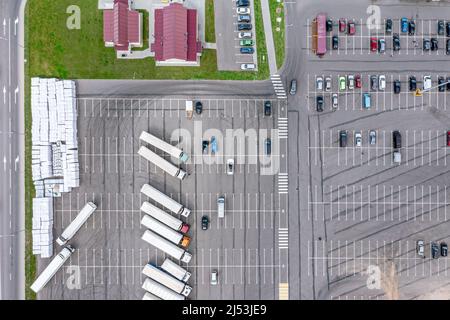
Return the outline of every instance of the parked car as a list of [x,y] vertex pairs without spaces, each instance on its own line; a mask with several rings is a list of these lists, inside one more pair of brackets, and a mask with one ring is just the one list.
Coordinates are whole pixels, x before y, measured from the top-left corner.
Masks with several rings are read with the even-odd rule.
[[392,31],[392,19],[387,19],[385,25],[385,30],[386,34],[390,34]]
[[252,30],[252,24],[246,23],[239,23],[238,26],[238,31],[251,30]]
[[438,39],[434,38],[431,38],[431,51],[437,51],[438,49]]
[[253,40],[249,39],[243,39],[239,41],[241,47],[242,46],[253,46],[254,44]]
[[424,38],[423,41],[423,50],[425,51],[429,51],[431,48],[431,43],[430,39],[426,38]]
[[240,22],[247,22],[247,23],[251,21],[251,16],[249,15],[238,15],[237,21]]
[[449,37],[450,37],[450,22],[447,22],[446,25],[446,36]]
[[450,39],[447,39],[446,42],[446,55],[450,55]]
[[435,259],[439,258],[439,247],[437,243],[435,242],[431,242],[431,254],[433,259]]
[[347,145],[347,131],[345,130],[341,130],[339,134],[339,141],[340,147],[346,147]]
[[393,89],[395,94],[399,94],[401,91],[401,84],[400,80],[396,79],[398,80],[394,80],[393,85]]
[[268,137],[265,141],[265,151],[266,155],[270,155],[271,153],[271,139],[269,138]]
[[321,91],[323,90],[323,78],[319,76],[319,77],[316,78],[316,90]]
[[356,132],[355,135],[355,146],[357,147],[361,147],[362,145],[362,136],[361,132]]
[[447,132],[447,146],[450,147],[450,130],[448,131]]
[[339,19],[339,32],[345,32],[346,30],[346,20],[344,18],[340,18],[342,19]]
[[209,220],[208,216],[204,215],[206,216],[202,216],[201,220],[201,224],[202,230],[207,230],[209,225]]
[[244,16],[244,14],[249,15],[250,13],[250,8],[246,7],[238,7],[236,11],[238,15],[239,14],[243,14]]
[[338,95],[337,93],[333,93],[332,96],[332,107],[333,109],[337,109],[338,107]]
[[344,91],[346,88],[346,77],[344,76],[340,76],[339,79],[339,89],[340,91]]
[[380,75],[379,78],[379,89],[380,91],[384,91],[386,87],[386,79],[385,75]]
[[374,130],[370,130],[369,133],[369,144],[371,145],[375,145],[376,143],[376,131]]
[[323,96],[317,96],[316,99],[316,108],[317,112],[323,112],[324,107],[324,103]]
[[444,35],[444,21],[442,20],[438,20],[437,27],[437,34],[440,35]]
[[409,23],[408,28],[408,32],[410,36],[413,36],[415,33],[415,29],[416,27],[415,22],[414,20],[410,20]]
[[339,42],[338,37],[337,35],[333,35],[332,40],[332,46],[333,50],[337,50],[339,47]]
[[424,249],[425,245],[424,240],[418,240],[417,243],[416,247],[417,251],[417,253],[418,255],[423,257],[424,255]]
[[348,23],[348,34],[350,35],[354,35],[356,32],[356,25],[354,20],[350,20]]
[[209,150],[209,141],[207,140],[203,140],[202,143],[202,153],[204,154],[208,154]]
[[371,86],[371,90],[373,91],[377,91],[378,89],[378,76],[376,75],[372,75],[370,78]]
[[408,31],[409,24],[408,23],[408,19],[404,17],[402,18],[401,19],[400,24],[400,28],[402,33],[407,33]]
[[252,63],[247,63],[249,64],[241,64],[241,70],[254,70],[256,67],[256,65]]
[[362,100],[363,106],[366,110],[367,109],[371,108],[371,95],[368,93],[364,93],[363,96],[363,102]]
[[385,39],[379,39],[378,42],[378,52],[381,53],[385,53],[386,49],[386,46]]
[[401,147],[401,135],[399,131],[395,130],[394,132],[393,130],[393,148],[396,149],[400,149]]
[[401,152],[398,150],[397,150],[393,152],[393,162],[399,164],[401,163]]
[[325,89],[327,92],[331,91],[332,86],[332,82],[331,77],[326,77],[325,80]]
[[264,102],[264,115],[267,116],[271,116],[272,106],[271,101],[268,100]]
[[211,147],[211,152],[213,155],[217,153],[217,140],[215,136],[212,136],[211,139],[211,143],[210,141]]
[[252,33],[250,32],[239,32],[238,34],[238,38],[241,39],[252,38]]
[[432,87],[432,83],[431,76],[427,75],[425,75],[423,79],[423,90],[428,90]]
[[254,52],[254,48],[252,47],[241,47],[240,49],[240,53],[243,54],[253,54]]
[[210,276],[210,284],[213,285],[217,285],[218,283],[218,271],[216,270],[212,270]]
[[410,76],[409,79],[409,90],[412,91],[416,91],[417,87],[417,83],[416,78],[415,76]]
[[442,257],[447,257],[448,253],[448,247],[446,243],[444,242],[443,241],[440,245],[440,253]]
[[331,18],[328,18],[326,22],[326,30],[327,32],[331,32],[333,28],[333,22]]
[[290,95],[295,95],[297,91],[297,81],[296,79],[292,79],[291,81],[290,88]]
[[445,78],[443,76],[439,76],[438,81],[438,91],[440,92],[444,92],[445,90]]
[[376,52],[378,49],[378,42],[376,37],[371,37],[370,40],[370,49],[372,52]]
[[234,159],[231,158],[227,160],[227,175],[233,175],[234,173]]
[[393,37],[393,51],[399,51],[401,48],[400,39],[398,34],[394,34]]
[[347,76],[348,88],[349,90],[353,90],[355,86],[355,84],[354,75],[349,75]]
[[248,7],[250,4],[249,0],[237,0],[236,2],[236,6],[239,7]]
[[355,78],[355,84],[356,88],[361,88],[362,86],[362,80],[360,75],[356,75]]
[[203,107],[201,102],[199,101],[198,100],[195,104],[195,110],[197,114],[201,114],[202,112]]
[[449,91],[450,91],[450,76],[446,78],[446,84],[447,82],[446,86],[446,90]]

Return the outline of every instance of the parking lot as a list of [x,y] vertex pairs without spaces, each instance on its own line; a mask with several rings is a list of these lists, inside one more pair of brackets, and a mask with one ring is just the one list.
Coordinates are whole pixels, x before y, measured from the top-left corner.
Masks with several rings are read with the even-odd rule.
[[[279,176],[279,167],[272,173],[263,170],[281,160],[277,134],[280,115],[287,110],[282,103],[272,99],[272,115],[264,116],[264,100],[258,98],[232,99],[219,97],[201,99],[204,111],[189,121],[185,112],[185,98],[110,98],[78,97],[79,126],[78,131],[81,187],[55,201],[55,235],[60,234],[87,201],[94,201],[99,208],[74,238],[71,244],[77,249],[63,269],[40,294],[42,299],[141,299],[144,293],[141,288],[144,278],[140,271],[148,261],[160,265],[163,261],[165,254],[140,239],[145,229],[139,225],[143,214],[139,207],[147,198],[139,192],[143,184],[148,183],[169,195],[193,211],[186,221],[192,226],[189,235],[193,238],[188,250],[194,257],[185,268],[193,274],[189,283],[194,289],[189,299],[278,299],[278,288],[287,263],[281,249],[287,249],[288,245],[283,241],[287,232],[285,205],[282,201],[285,187],[284,178]],[[184,150],[195,149],[185,167],[190,176],[182,182],[167,175],[153,165],[138,156],[137,151],[140,145],[139,134],[145,130],[173,143],[180,138],[179,128],[193,134],[192,140],[181,141]],[[203,135],[225,133],[229,130],[250,130],[262,134],[257,136],[259,145],[255,153],[247,151],[240,159],[237,155],[234,176],[226,175],[225,162],[210,155],[202,155],[201,142]],[[217,217],[217,199],[220,195],[226,198],[226,216],[221,222]],[[267,136],[272,137],[272,155],[265,157],[263,142]],[[219,271],[219,284],[212,287],[208,281],[213,268]],[[210,225],[207,231],[200,230],[200,221],[203,214],[210,217]],[[225,152],[227,146],[219,140],[219,155]],[[199,140],[200,150],[196,150],[195,138]],[[280,139],[287,138],[285,131]],[[228,153],[223,158],[232,157]]]

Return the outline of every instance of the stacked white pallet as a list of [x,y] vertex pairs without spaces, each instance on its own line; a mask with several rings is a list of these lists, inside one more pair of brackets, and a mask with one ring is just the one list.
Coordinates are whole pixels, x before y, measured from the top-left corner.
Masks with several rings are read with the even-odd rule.
[[53,237],[52,233],[53,223],[53,202],[52,198],[33,198],[32,236],[32,242],[33,244],[32,249],[34,255],[40,254],[42,258],[47,258],[52,256],[53,252]]

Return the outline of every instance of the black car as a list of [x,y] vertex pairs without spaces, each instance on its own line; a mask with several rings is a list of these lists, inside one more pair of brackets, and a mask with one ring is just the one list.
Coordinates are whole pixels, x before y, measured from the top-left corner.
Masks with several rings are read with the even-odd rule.
[[449,37],[450,37],[450,22],[447,22],[446,25],[446,36]]
[[317,96],[316,99],[316,110],[319,112],[323,112],[324,103],[323,96]]
[[237,0],[236,2],[236,6],[239,7],[248,7],[250,5],[249,0]]
[[395,94],[399,94],[401,91],[401,84],[400,80],[396,80],[393,82],[393,86],[394,92]]
[[202,109],[203,107],[201,102],[199,101],[198,100],[195,104],[195,110],[197,114],[201,114],[202,113]]
[[440,251],[441,256],[446,257],[447,257],[448,253],[448,247],[446,243],[442,242],[440,245],[440,249],[441,253]]
[[209,151],[209,141],[207,140],[203,140],[202,143],[202,151],[204,155],[206,152],[206,155]]
[[443,85],[445,82],[445,78],[442,76],[441,75],[438,79],[438,91],[441,92],[445,91],[445,85]]
[[265,141],[265,151],[266,155],[270,155],[271,153],[271,139],[269,138],[268,137]]
[[437,51],[438,49],[438,40],[435,38],[431,38],[431,51]]
[[416,91],[417,87],[417,83],[416,78],[415,76],[410,76],[409,79],[409,90],[412,91]]
[[385,28],[385,32],[389,34],[392,32],[392,19],[387,19],[386,22]]
[[437,24],[437,31],[438,35],[443,35],[444,33],[444,22],[443,20],[439,20]]
[[431,254],[433,259],[437,259],[439,256],[439,247],[437,243],[436,242],[432,242],[431,245]]
[[393,131],[393,148],[396,149],[400,149],[401,147],[401,135],[399,131]]
[[332,19],[327,19],[326,24],[326,30],[327,32],[331,32],[333,28],[333,23]]
[[447,84],[446,85],[446,90],[449,91],[450,91],[450,77],[447,77],[446,80]]
[[446,54],[449,55],[450,55],[450,39],[447,39],[446,44]]
[[423,50],[425,51],[429,51],[431,48],[431,44],[430,39],[424,38],[423,41]]
[[252,47],[241,47],[240,49],[240,53],[243,54],[253,54],[254,52],[254,48]]
[[202,216],[201,220],[201,224],[202,230],[207,230],[209,225],[209,220],[208,216]]
[[265,101],[264,104],[264,115],[266,116],[270,116],[271,114],[272,106],[270,101]]
[[238,24],[238,30],[241,31],[248,30],[252,30],[252,24],[245,23],[242,23]]
[[339,134],[339,141],[340,147],[346,147],[347,145],[347,131],[345,130],[341,130]]
[[411,36],[415,34],[415,30],[416,26],[414,20],[410,20],[409,23],[408,27],[409,35]]
[[290,89],[290,93],[291,95],[295,95],[297,91],[297,81],[296,79],[292,79],[291,82]]
[[372,91],[377,91],[378,87],[378,76],[374,75],[373,74],[370,78],[371,88]]
[[397,33],[393,35],[393,50],[395,51],[399,51],[400,49],[401,48],[399,35]]
[[332,48],[335,50],[337,50],[339,46],[339,40],[337,35],[334,35],[332,38]]

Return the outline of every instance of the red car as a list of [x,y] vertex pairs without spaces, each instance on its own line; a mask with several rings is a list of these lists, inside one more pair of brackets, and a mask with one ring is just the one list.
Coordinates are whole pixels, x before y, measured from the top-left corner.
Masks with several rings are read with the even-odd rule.
[[360,75],[356,75],[355,78],[355,84],[356,88],[361,88],[362,86],[362,82],[361,77]]
[[353,35],[356,33],[356,29],[355,22],[353,20],[348,22],[348,33],[349,35]]
[[370,40],[370,48],[372,52],[376,52],[378,49],[378,42],[376,37],[371,37]]
[[450,130],[448,131],[447,132],[447,146],[449,146],[450,148]]
[[342,19],[339,19],[339,31],[341,32],[345,32],[346,30],[346,20],[344,18],[340,18]]

